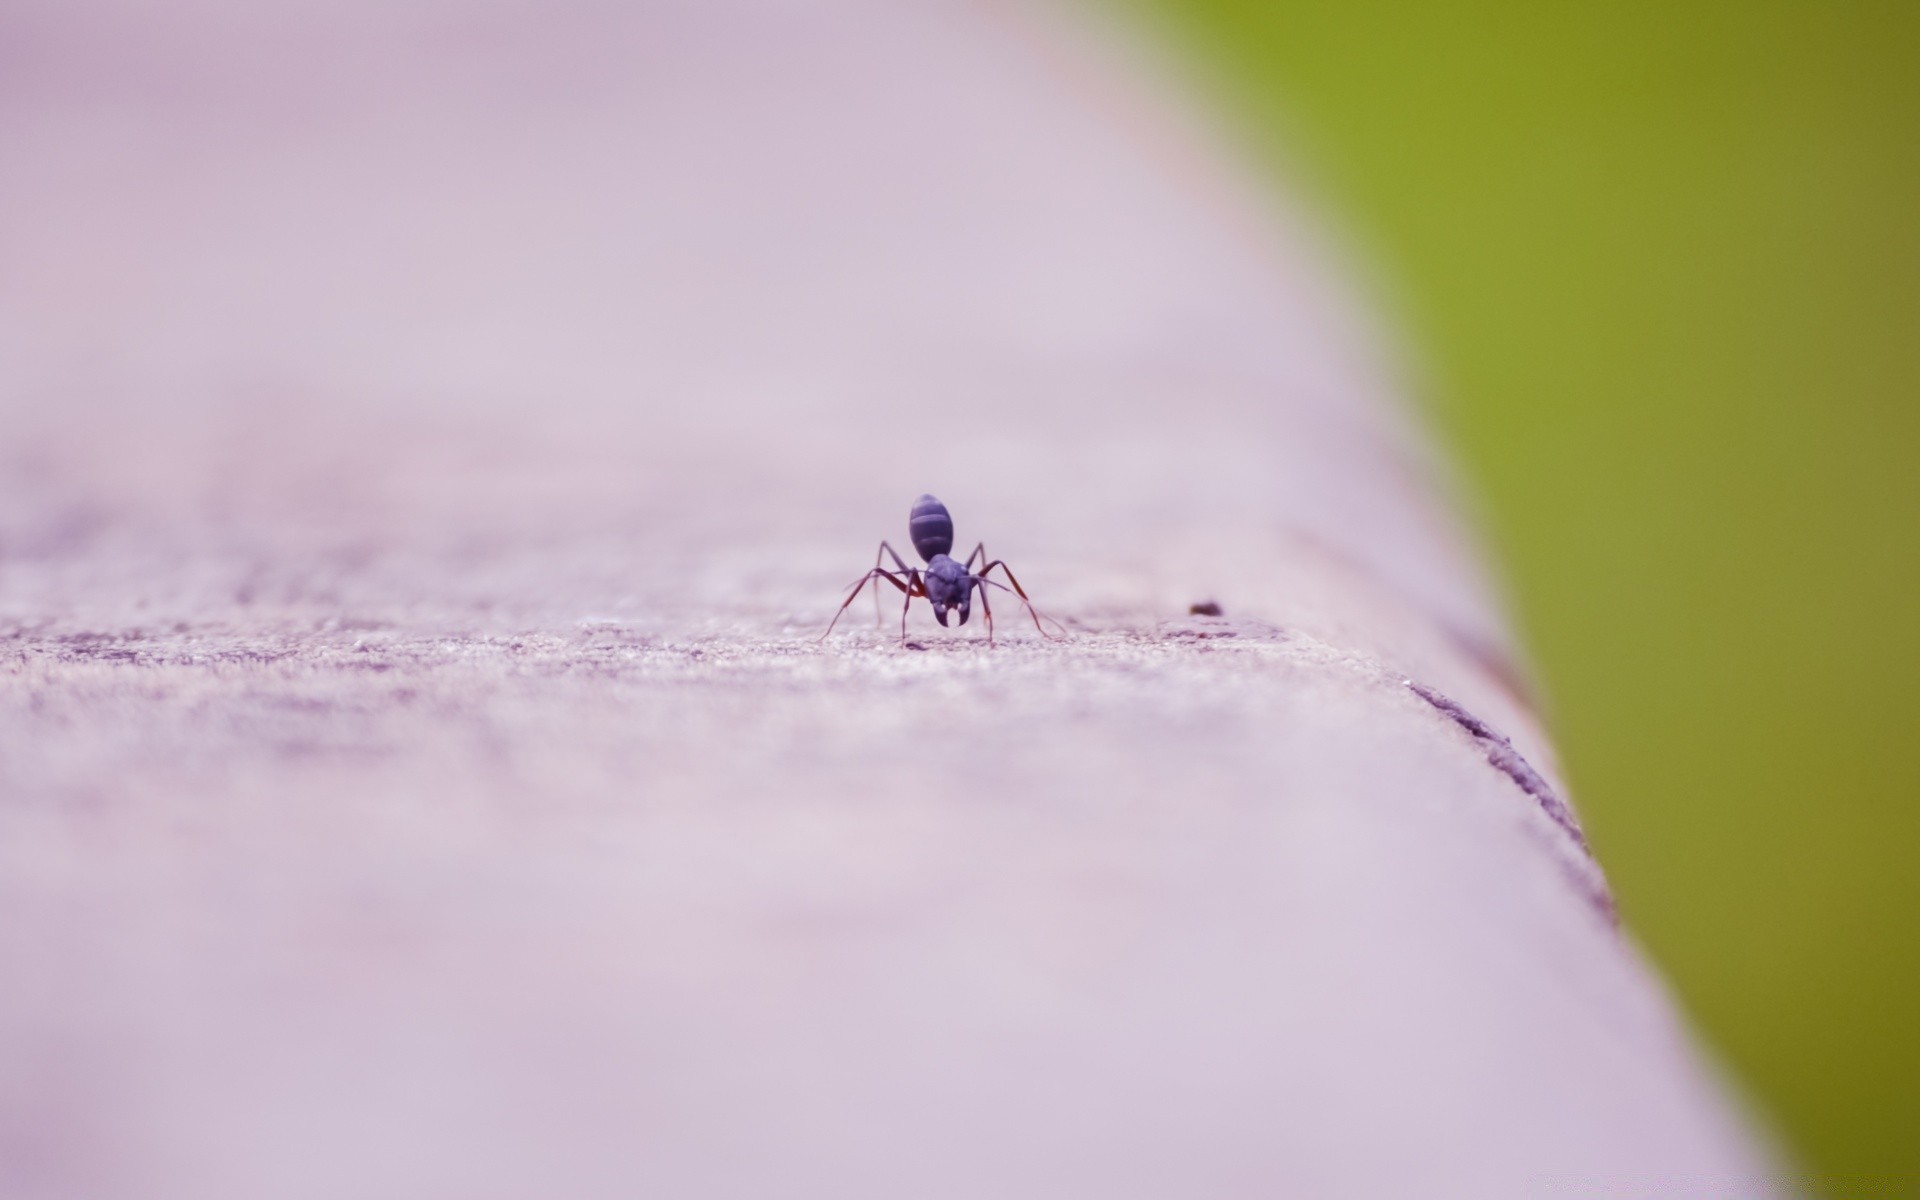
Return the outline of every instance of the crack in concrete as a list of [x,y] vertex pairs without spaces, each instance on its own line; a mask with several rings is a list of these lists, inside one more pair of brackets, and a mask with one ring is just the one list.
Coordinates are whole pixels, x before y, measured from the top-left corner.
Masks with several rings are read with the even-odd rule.
[[1577,882],[1611,924],[1618,925],[1617,906],[1603,878],[1586,837],[1570,807],[1518,751],[1506,737],[1437,689],[1409,678],[1403,685],[1468,733],[1482,751],[1490,765],[1508,777],[1520,789],[1535,800],[1541,811],[1574,843],[1581,855]]

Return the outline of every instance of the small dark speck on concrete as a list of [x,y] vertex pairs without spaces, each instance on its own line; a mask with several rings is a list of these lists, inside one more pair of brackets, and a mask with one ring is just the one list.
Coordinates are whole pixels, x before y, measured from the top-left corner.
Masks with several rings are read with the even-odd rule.
[[924,651],[928,647],[924,644],[916,641],[902,642],[904,648],[917,651]]
[[1210,599],[1193,602],[1189,607],[1189,615],[1218,616],[1223,615],[1223,609],[1217,601]]

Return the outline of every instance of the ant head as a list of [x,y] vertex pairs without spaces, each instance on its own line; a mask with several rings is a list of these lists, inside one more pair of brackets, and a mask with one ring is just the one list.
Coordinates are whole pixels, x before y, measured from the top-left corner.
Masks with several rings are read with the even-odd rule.
[[958,617],[958,624],[963,626],[967,623],[970,613],[970,590],[968,595],[957,603],[952,604],[944,603],[933,603],[932,607],[936,619],[943,627],[948,626],[948,614],[950,610],[956,612]]
[[957,610],[961,624],[965,624],[969,615],[974,580],[961,565],[949,557],[941,557],[922,575],[922,584],[927,598],[937,620],[945,627],[948,623],[948,612]]

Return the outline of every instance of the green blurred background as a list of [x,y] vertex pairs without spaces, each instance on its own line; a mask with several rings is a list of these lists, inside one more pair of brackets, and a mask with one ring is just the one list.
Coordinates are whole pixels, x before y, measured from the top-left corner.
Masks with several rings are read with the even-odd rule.
[[1920,4],[1628,2],[1563,4],[1230,0],[1113,0],[1171,40],[1256,150],[1335,214],[1372,258],[1429,378],[1433,408],[1479,494],[1549,698],[1551,715],[1579,801],[1633,931],[1651,948],[1698,1024],[1805,1167],[1835,1195],[1920,1194],[1920,453]]

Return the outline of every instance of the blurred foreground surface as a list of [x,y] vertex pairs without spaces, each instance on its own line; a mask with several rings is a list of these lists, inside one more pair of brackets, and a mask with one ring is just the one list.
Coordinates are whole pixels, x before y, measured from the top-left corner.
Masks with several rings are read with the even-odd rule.
[[1429,349],[1443,424],[1484,496],[1548,689],[1555,729],[1626,912],[1713,1041],[1766,1102],[1837,1194],[1920,1193],[1920,872],[1920,735],[1920,337],[1920,5],[1635,0],[1549,5],[1323,0],[1122,0],[1166,19],[1255,142],[1297,178],[1304,163],[1403,292],[1405,324]]
[[[7,432],[0,512],[0,960],[0,1179],[8,1196],[833,1195],[1531,1195],[1550,1187],[1764,1194],[1771,1177],[1618,930],[1472,560],[1373,356],[1307,241],[1255,211],[1199,144],[1063,30],[1020,12],[942,4],[453,6],[10,8],[3,208],[11,239],[0,294]],[[844,637],[811,641],[850,580],[930,488],[1076,632],[1044,643],[1002,605],[999,648],[917,618],[904,650],[859,605]]]

